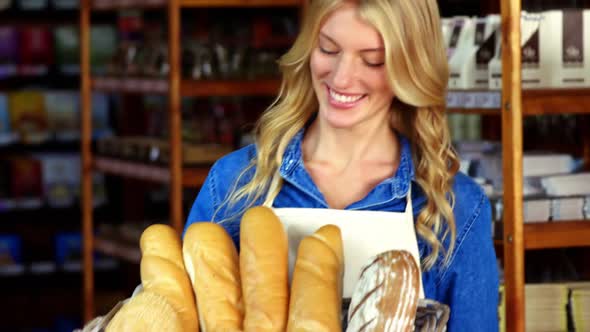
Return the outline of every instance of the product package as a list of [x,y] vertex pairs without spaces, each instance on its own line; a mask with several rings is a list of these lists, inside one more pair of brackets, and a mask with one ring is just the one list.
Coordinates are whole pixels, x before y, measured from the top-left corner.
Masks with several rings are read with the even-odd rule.
[[11,122],[8,104],[8,97],[6,94],[0,93],[0,146],[12,144],[18,139],[18,135],[12,130],[11,126]]
[[43,10],[48,8],[48,0],[17,0],[16,2],[18,5],[19,9],[23,10],[24,11],[34,11]]
[[42,178],[42,169],[40,161],[36,159],[27,157],[16,157],[11,159],[11,194],[16,200],[17,207],[25,209],[31,209],[40,207],[42,204],[43,191]]
[[27,76],[33,75],[34,76],[44,75],[48,73],[49,66],[53,64],[53,43],[51,37],[51,33],[48,28],[41,26],[27,26],[20,29],[19,48],[19,74]]
[[36,156],[42,163],[43,185],[43,190],[45,199],[50,207],[67,207],[72,206],[76,202],[80,184],[80,156],[77,154],[43,154]]
[[79,65],[80,61],[79,56],[79,31],[77,26],[59,26],[54,29],[54,37],[56,60],[56,64],[60,72],[71,75],[78,74],[80,69]]
[[500,25],[500,15],[489,15],[485,17],[466,20],[461,31],[458,44],[449,61],[450,72],[449,89],[487,89],[489,84],[488,79],[488,64],[493,57],[496,46],[496,31]]
[[15,275],[20,274],[24,272],[24,268],[22,256],[22,240],[19,235],[11,234],[0,235],[0,275]]
[[80,0],[52,0],[51,2],[54,9],[61,10],[71,10],[79,8],[79,6]]
[[92,44],[90,58],[92,72],[99,75],[107,73],[107,66],[112,60],[116,53],[118,44],[117,39],[117,32],[115,26],[111,25],[96,25],[91,27],[91,32],[90,36]]
[[48,117],[48,124],[49,130],[55,137],[59,141],[65,141],[78,140],[80,136],[79,101],[79,94],[76,92],[54,91],[49,91],[45,93],[45,106]]
[[18,33],[15,27],[8,26],[0,27],[0,79],[13,76],[17,74],[18,52]]
[[48,119],[45,107],[44,94],[38,91],[18,91],[9,94],[9,109],[11,117],[11,126],[13,130],[19,133],[21,141],[26,144],[37,144],[48,140],[49,136]]

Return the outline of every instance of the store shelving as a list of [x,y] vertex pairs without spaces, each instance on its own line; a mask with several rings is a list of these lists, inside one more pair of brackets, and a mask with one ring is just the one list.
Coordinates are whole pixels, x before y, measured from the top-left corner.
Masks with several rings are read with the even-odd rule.
[[[274,96],[278,91],[281,82],[276,79],[195,81],[183,79],[181,75],[180,36],[181,17],[180,13],[182,8],[255,8],[259,7],[304,9],[306,4],[304,0],[217,0],[210,1],[196,0],[153,0],[149,1],[131,0],[121,1],[99,0],[82,0],[80,10],[81,66],[81,142],[83,179],[82,180],[82,214],[84,245],[84,319],[89,321],[94,315],[93,293],[94,283],[92,253],[96,250],[137,262],[137,251],[123,250],[118,242],[103,238],[96,239],[93,233],[94,227],[91,202],[92,197],[90,180],[93,172],[98,171],[153,182],[169,184],[170,223],[180,234],[184,223],[182,212],[182,190],[187,187],[196,188],[202,185],[209,169],[208,165],[186,168],[182,166],[181,135],[181,116],[180,103],[182,97],[233,96]],[[93,156],[90,138],[92,128],[90,102],[92,91],[98,91],[128,94],[163,95],[167,97],[168,106],[169,140],[170,148],[168,165],[160,165]],[[167,20],[169,72],[165,78],[110,77],[92,76],[90,68],[90,35],[89,30],[91,13],[113,11],[131,9],[161,9],[166,11]],[[281,39],[271,41],[277,45],[284,45],[286,40]]]

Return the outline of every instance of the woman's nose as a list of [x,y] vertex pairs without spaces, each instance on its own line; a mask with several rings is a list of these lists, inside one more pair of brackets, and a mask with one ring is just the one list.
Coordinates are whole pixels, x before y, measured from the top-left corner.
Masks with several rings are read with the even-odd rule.
[[338,88],[343,89],[349,87],[353,80],[354,74],[354,65],[353,60],[344,55],[339,57],[339,58],[334,69],[333,76],[333,80],[332,85],[333,83],[334,88]]

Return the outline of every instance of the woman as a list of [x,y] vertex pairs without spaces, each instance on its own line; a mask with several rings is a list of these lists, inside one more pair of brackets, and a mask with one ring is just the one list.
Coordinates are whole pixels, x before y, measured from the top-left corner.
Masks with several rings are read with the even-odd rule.
[[210,220],[221,223],[237,243],[241,216],[248,207],[264,204],[277,208],[290,207],[390,212],[397,219],[406,210],[417,235],[425,297],[450,305],[451,314],[448,326],[449,331],[497,331],[498,274],[491,236],[491,215],[489,201],[477,185],[458,171],[458,158],[452,149],[445,114],[445,98],[448,75],[446,54],[442,39],[436,0],[387,0],[359,1],[313,0],[302,25],[302,30],[293,47],[280,60],[283,82],[278,98],[259,120],[256,130],[256,142],[221,159],[213,166],[189,214],[187,226],[196,221]]

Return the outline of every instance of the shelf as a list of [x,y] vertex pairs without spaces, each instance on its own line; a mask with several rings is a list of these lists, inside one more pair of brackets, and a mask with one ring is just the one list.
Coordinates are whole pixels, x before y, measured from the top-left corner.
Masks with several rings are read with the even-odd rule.
[[[94,166],[96,170],[107,173],[159,183],[170,183],[170,170],[166,167],[162,166],[145,164],[138,162],[133,162],[103,157],[97,157],[94,162]],[[196,167],[186,168],[183,170],[182,181],[184,187],[200,187],[203,183],[209,171],[209,167],[204,166],[202,167]]]
[[559,221],[540,223],[528,223],[524,225],[524,241],[525,249],[565,248],[570,247],[590,246],[590,220],[585,221]]
[[91,88],[96,91],[116,93],[125,93],[148,94],[166,94],[168,90],[168,82],[166,79],[150,78],[121,78],[101,77],[97,77],[91,80]]
[[[229,96],[241,95],[242,96],[273,96],[278,92],[280,85],[280,80],[276,79],[262,79],[260,80],[213,80],[207,81],[183,80],[181,84],[181,95],[188,97]],[[116,93],[155,94],[160,94],[165,95],[168,91],[168,82],[164,79],[134,78],[120,78],[98,77],[91,80],[92,88],[97,91]]]
[[152,9],[162,8],[167,5],[168,1],[164,0],[123,0],[119,1],[115,0],[93,0],[91,5],[94,10],[102,11],[128,9]]
[[584,89],[554,89],[532,90],[522,90],[522,107],[524,115],[562,114],[590,114],[590,88]]
[[129,243],[125,243],[110,239],[97,236],[94,240],[94,249],[99,252],[110,256],[122,259],[128,262],[139,264],[141,260],[141,252],[139,248],[139,244],[133,245]]
[[194,8],[228,7],[291,7],[300,6],[303,2],[300,0],[180,0],[181,7]]
[[[522,105],[523,115],[528,116],[558,114],[590,114],[590,88],[581,89],[546,89],[522,90]],[[500,115],[501,97],[501,91],[469,90],[453,90],[448,92],[447,97],[447,104],[448,112],[453,113],[477,114],[486,115]]]
[[213,96],[232,96],[236,95],[247,96],[274,96],[279,90],[280,84],[280,80],[276,79],[262,79],[249,81],[245,80],[237,81],[226,80],[212,81],[205,81],[183,80],[181,84],[181,95],[184,96],[194,97]]

